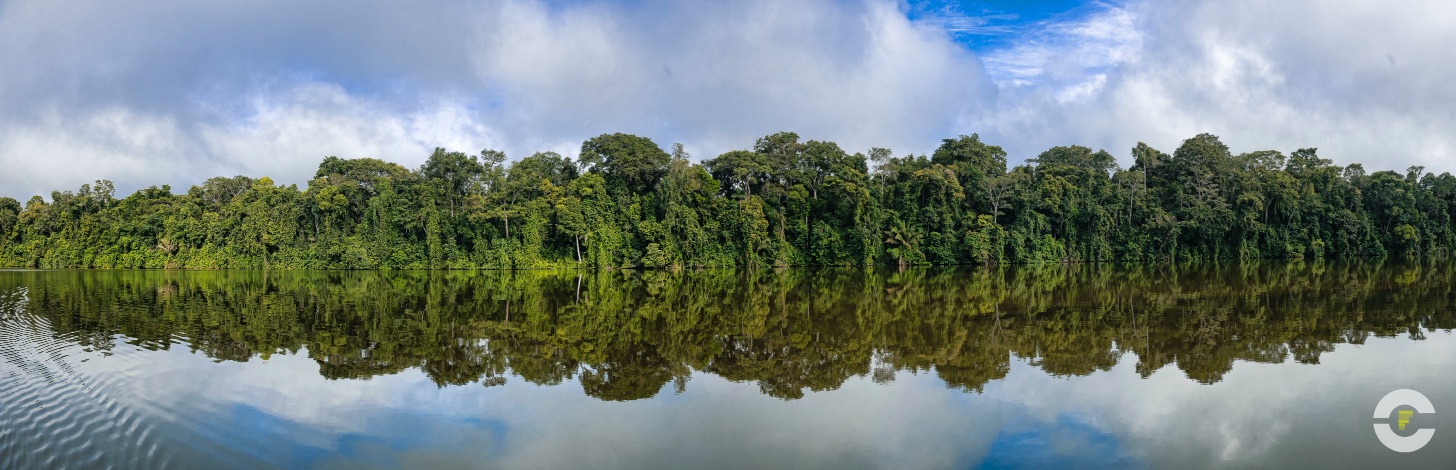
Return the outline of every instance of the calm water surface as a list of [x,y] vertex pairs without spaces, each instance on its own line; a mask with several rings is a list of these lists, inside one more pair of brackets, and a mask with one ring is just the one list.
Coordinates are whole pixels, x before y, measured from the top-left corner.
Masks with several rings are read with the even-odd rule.
[[[1208,266],[1058,266],[967,269],[626,272],[242,272],[0,271],[0,468],[508,467],[513,468],[827,468],[1108,467],[1124,468],[1305,467],[1449,468],[1456,465],[1456,287],[1456,263],[1293,263]],[[1425,393],[1438,413],[1415,415],[1411,429],[1435,427],[1434,441],[1414,454],[1389,452],[1374,436],[1372,411],[1382,395],[1402,387]]]

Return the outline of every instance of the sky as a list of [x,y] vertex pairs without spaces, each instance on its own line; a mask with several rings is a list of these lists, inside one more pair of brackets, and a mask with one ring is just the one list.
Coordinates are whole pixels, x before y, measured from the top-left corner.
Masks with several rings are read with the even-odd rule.
[[806,139],[833,140],[852,153],[885,146],[900,155],[932,152],[942,139],[972,133],[1006,149],[1013,165],[1059,144],[1110,150],[1125,166],[1137,141],[1171,153],[1182,140],[1204,132],[1216,134],[1235,152],[1313,148],[1339,164],[1363,163],[1368,170],[1456,171],[1456,7],[1440,0],[1379,1],[1044,1],[747,0],[730,2],[625,0],[385,2],[143,0],[129,2],[0,0],[0,195],[24,199],[104,178],[115,182],[120,196],[149,185],[170,184],[177,193],[212,176],[269,176],[281,183],[305,185],[324,156],[380,158],[416,168],[436,146],[473,153],[489,147],[519,158],[541,150],[575,156],[583,139],[618,131],[646,136],[664,147],[679,141],[698,160],[749,147],[757,137],[789,129]]

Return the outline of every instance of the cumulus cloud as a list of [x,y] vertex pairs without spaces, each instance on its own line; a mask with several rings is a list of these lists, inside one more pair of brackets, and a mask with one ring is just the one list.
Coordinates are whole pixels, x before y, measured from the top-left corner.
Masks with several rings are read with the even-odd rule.
[[807,138],[834,139],[851,149],[863,150],[875,145],[920,147],[952,131],[952,119],[969,104],[987,99],[993,90],[972,54],[940,30],[912,23],[893,4],[882,2],[851,3],[754,1],[719,4],[660,2],[624,9],[595,3],[556,11],[536,3],[506,3],[487,17],[472,59],[481,75],[504,90],[504,107],[513,113],[500,123],[511,135],[538,136],[538,146],[550,146],[552,138],[577,143],[584,137],[621,130],[684,143],[704,156],[750,145],[754,138],[782,130],[795,130]]
[[1456,169],[1452,132],[1456,127],[1456,87],[1448,79],[1456,70],[1456,31],[1446,26],[1456,20],[1456,9],[1442,2],[1414,2],[1395,6],[1378,2],[1343,3],[1337,8],[1315,1],[1242,2],[1155,2],[1105,5],[1101,13],[1047,27],[1038,40],[988,57],[988,64],[1002,63],[1013,85],[998,101],[1000,113],[981,123],[1024,157],[1052,145],[1076,143],[1107,148],[1127,160],[1127,150],[1140,140],[1170,151],[1183,139],[1204,131],[1219,135],[1236,151],[1314,147],[1338,163],[1362,162],[1370,169],[1402,169],[1411,164],[1439,172]]
[[103,178],[116,181],[123,192],[154,184],[170,184],[181,190],[212,176],[246,173],[294,183],[305,182],[322,156],[378,156],[402,162],[423,158],[434,145],[488,145],[492,138],[468,111],[473,101],[458,98],[480,82],[462,59],[464,45],[445,37],[440,30],[467,31],[458,5],[445,5],[426,11],[381,3],[361,3],[346,9],[324,3],[274,2],[194,3],[175,0],[130,3],[96,2],[64,6],[35,2],[0,3],[0,89],[0,184],[0,195],[22,198]]
[[404,112],[386,112],[376,101],[349,95],[338,85],[326,83],[298,83],[281,93],[251,95],[241,104],[247,111],[236,119],[187,123],[186,116],[145,112],[119,105],[69,112],[52,108],[29,123],[12,123],[0,132],[0,159],[7,170],[0,179],[5,195],[48,194],[50,190],[71,189],[93,179],[112,179],[132,188],[170,183],[176,193],[209,177],[234,175],[271,176],[288,183],[307,182],[323,156],[382,157],[411,167],[421,164],[434,145],[467,150],[498,141],[491,130],[474,118],[470,110],[450,101],[432,102]]
[[443,12],[368,3],[343,11],[320,4],[269,3],[227,4],[209,8],[186,3],[94,4],[74,19],[42,4],[10,4],[0,11],[0,46],[8,69],[26,71],[0,80],[0,101],[8,111],[0,119],[0,162],[15,170],[0,176],[0,192],[19,197],[108,177],[125,190],[165,182],[181,188],[215,175],[268,175],[281,182],[304,183],[322,156],[377,157],[416,165],[435,145],[470,151],[498,147],[517,157],[541,149],[572,155],[583,139],[605,132],[628,132],[651,136],[664,145],[679,140],[700,157],[750,145],[755,137],[790,129],[810,138],[835,140],[854,151],[876,146],[924,147],[949,134],[969,103],[985,102],[995,91],[972,53],[934,26],[911,22],[893,2],[779,2],[763,1],[710,4],[672,2],[555,4],[504,0],[481,5],[447,5]]
[[182,189],[211,176],[245,174],[304,184],[322,156],[377,157],[414,166],[438,145],[470,152],[496,147],[515,157],[546,149],[572,156],[584,138],[618,131],[647,135],[663,145],[681,141],[700,159],[751,145],[754,138],[781,130],[838,142],[852,152],[883,145],[902,153],[932,151],[941,138],[976,132],[1008,149],[1014,163],[1054,145],[1077,144],[1105,148],[1122,157],[1139,140],[1167,150],[1200,131],[1217,133],[1236,150],[1316,148],[1339,163],[1366,162],[1367,168],[1451,170],[1456,131],[1456,54],[1455,9],[1430,0],[1391,8],[1372,0],[1333,8],[1308,0],[1275,3],[1137,2],[1093,3],[1036,21],[1018,23],[1015,12],[923,11],[891,0],[775,2],[548,2],[528,0],[441,3],[425,8],[382,2],[338,4],[276,1],[207,3],[159,0],[56,5],[40,2],[0,2],[0,157],[0,195],[22,198],[103,178],[115,180],[122,193],[156,183]]
[[428,149],[438,146],[469,151],[500,144],[492,130],[475,117],[473,110],[449,99],[420,104],[407,111],[392,112],[379,102],[350,95],[338,85],[326,83],[295,84],[283,93],[251,96],[246,118],[201,127],[197,133],[203,148],[226,158],[219,166],[251,174],[281,173],[286,176],[311,175],[318,164],[317,157],[324,155],[379,156],[412,167],[423,163]]

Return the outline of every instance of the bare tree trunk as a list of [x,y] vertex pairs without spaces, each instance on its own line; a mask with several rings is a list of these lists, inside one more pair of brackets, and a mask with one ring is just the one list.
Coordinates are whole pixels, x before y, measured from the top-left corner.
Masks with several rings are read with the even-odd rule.
[[582,263],[582,258],[580,244],[580,236],[575,234],[574,239],[576,248],[577,260],[578,264]]

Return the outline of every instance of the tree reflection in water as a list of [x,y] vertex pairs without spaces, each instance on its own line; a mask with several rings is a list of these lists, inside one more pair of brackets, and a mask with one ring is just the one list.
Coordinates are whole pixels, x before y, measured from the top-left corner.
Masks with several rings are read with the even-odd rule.
[[1131,352],[1143,377],[1171,365],[1200,383],[1217,383],[1236,361],[1315,363],[1338,343],[1362,343],[1369,335],[1423,338],[1425,330],[1452,328],[1453,266],[1438,262],[1252,263],[1217,266],[1044,265],[970,269],[711,271],[251,272],[76,271],[0,273],[0,288],[29,290],[23,313],[44,317],[59,336],[102,350],[121,340],[151,349],[186,348],[223,362],[306,352],[327,379],[362,379],[418,367],[438,385],[498,384],[517,379],[549,386],[576,379],[586,394],[606,401],[651,398],[669,384],[683,392],[694,370],[758,384],[763,393],[788,400],[839,387],[852,376],[869,376],[879,383],[893,380],[896,371],[933,371],[951,387],[975,392],[1008,374],[1012,359],[1023,360],[1055,376],[1083,375],[1110,369]]

